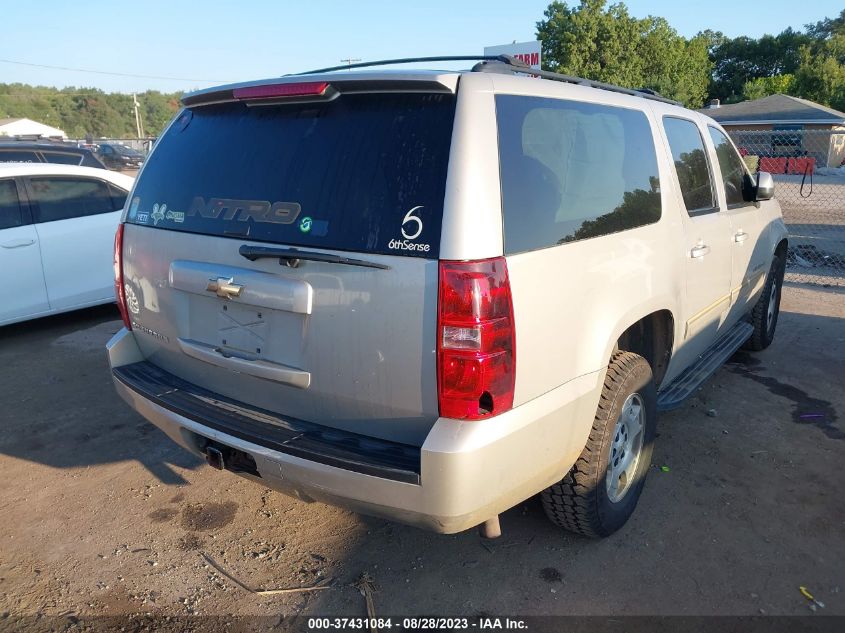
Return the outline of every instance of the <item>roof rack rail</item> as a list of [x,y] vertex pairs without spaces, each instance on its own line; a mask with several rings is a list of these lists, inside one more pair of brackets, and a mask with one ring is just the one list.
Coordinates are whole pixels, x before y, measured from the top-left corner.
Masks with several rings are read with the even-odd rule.
[[630,89],[615,85],[533,68],[518,58],[507,55],[483,56],[440,56],[392,59],[341,65],[307,71],[285,76],[297,76],[363,68],[411,63],[450,61],[474,61],[478,62],[471,68],[472,72],[489,72],[515,74],[520,73],[533,75],[546,79],[591,87],[644,98],[674,105],[683,105],[677,101],[669,99],[650,89],[645,88],[637,89]]
[[494,56],[479,56],[442,56],[424,57],[391,59],[340,65],[297,73],[284,76],[294,76],[323,73],[361,68],[390,65],[395,65],[408,63],[454,61],[498,61],[504,63],[509,63],[513,58],[504,55]]
[[615,85],[549,71],[535,69],[518,59],[507,56],[500,56],[505,57],[507,61],[503,61],[499,59],[481,61],[472,68],[472,72],[488,72],[513,74],[518,73],[527,73],[546,79],[585,86],[649,99],[673,105],[683,106],[680,102],[664,97],[655,91],[648,88],[630,89]]

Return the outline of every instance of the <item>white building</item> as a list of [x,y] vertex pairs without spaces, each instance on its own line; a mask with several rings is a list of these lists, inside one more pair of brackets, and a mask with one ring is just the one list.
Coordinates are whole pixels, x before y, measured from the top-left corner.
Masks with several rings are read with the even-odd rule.
[[10,137],[28,135],[39,135],[45,137],[57,137],[66,138],[66,134],[63,130],[53,127],[25,118],[0,118],[0,137]]

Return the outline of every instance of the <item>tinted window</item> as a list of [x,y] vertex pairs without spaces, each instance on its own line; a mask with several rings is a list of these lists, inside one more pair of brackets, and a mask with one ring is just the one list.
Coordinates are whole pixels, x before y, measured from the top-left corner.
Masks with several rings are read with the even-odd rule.
[[79,165],[81,161],[81,156],[78,154],[63,152],[51,152],[43,151],[42,154],[47,162],[52,163]]
[[720,130],[708,126],[708,130],[715,147],[725,191],[727,205],[745,204],[743,191],[746,181],[746,169],[744,163],[727,137]]
[[608,234],[656,222],[661,214],[660,184],[652,134],[646,115],[634,110],[561,100],[505,95],[498,95],[496,99],[506,252],[515,253]]
[[46,177],[42,178],[31,178],[29,182],[33,193],[34,221],[38,223],[48,222],[109,212],[116,210],[113,204],[111,192],[107,184],[101,181],[62,177]]
[[3,229],[21,226],[23,222],[16,185],[13,180],[0,180],[0,229]]
[[112,205],[115,210],[120,210],[124,208],[128,192],[110,183],[108,184],[112,201]]
[[692,212],[712,209],[716,207],[708,162],[703,139],[696,124],[688,120],[671,117],[664,117],[663,121],[685,205],[688,212]]
[[103,163],[92,154],[87,152],[82,155],[81,165],[84,166],[99,168],[103,168]]
[[0,149],[0,162],[41,162],[35,152],[31,151],[8,149]]
[[331,101],[296,105],[249,107],[240,102],[187,109],[159,142],[145,166],[127,214],[127,221],[167,229],[311,247],[437,258],[455,103],[453,94],[343,94]]

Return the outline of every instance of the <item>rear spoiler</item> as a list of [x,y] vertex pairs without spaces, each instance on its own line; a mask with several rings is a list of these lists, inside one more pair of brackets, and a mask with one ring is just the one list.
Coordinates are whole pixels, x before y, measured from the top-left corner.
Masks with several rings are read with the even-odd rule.
[[268,105],[322,101],[329,101],[343,94],[355,93],[396,92],[453,93],[453,88],[430,77],[423,79],[389,79],[369,77],[339,78],[335,75],[324,81],[319,78],[309,78],[307,82],[300,77],[286,79],[231,85],[194,92],[183,97],[181,102],[184,107],[193,107],[232,102],[244,102],[248,105]]

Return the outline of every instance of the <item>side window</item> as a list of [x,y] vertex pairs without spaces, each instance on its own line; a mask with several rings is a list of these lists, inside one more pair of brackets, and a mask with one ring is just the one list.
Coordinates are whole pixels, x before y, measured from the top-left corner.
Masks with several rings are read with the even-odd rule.
[[113,147],[106,145],[100,147],[100,150],[102,154],[107,155],[114,153]]
[[66,177],[38,177],[29,180],[33,196],[32,203],[35,223],[41,223],[106,213],[114,211],[111,192],[107,184],[101,181]]
[[124,208],[126,199],[128,195],[128,192],[109,182],[108,188],[109,186],[113,209],[116,210],[121,210]]
[[30,151],[10,149],[2,149],[0,152],[0,162],[41,162],[34,151]]
[[693,214],[713,210],[716,206],[710,170],[703,139],[696,124],[689,120],[672,117],[664,117],[663,120],[684,202],[688,213]]
[[727,206],[745,204],[743,192],[746,181],[746,170],[745,165],[726,135],[716,128],[708,126],[709,133],[715,147],[718,161],[725,190]]
[[16,185],[14,180],[0,180],[0,230],[4,229],[17,227],[23,225],[24,223]]
[[50,152],[44,151],[42,153],[47,163],[55,163],[62,164],[79,165],[81,161],[81,156],[77,154],[62,152]]
[[646,116],[637,110],[564,100],[499,94],[496,99],[505,244],[505,252],[509,254],[533,250],[614,233],[657,222],[661,215],[661,200],[657,161],[651,128]]
[[87,152],[82,155],[81,164],[83,166],[93,167],[98,168],[104,167],[101,161],[95,157],[95,155],[89,152]]

